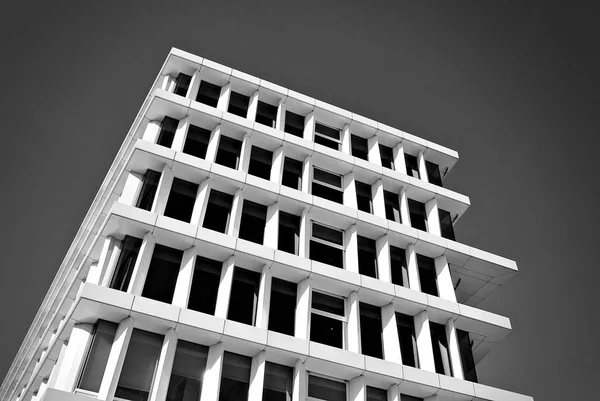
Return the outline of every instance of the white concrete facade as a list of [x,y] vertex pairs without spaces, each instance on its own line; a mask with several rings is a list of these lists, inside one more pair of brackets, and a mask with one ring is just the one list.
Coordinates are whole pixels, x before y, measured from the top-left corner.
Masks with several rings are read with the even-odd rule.
[[[345,383],[347,401],[366,400],[369,386],[385,391],[388,401],[401,401],[403,395],[441,400],[532,400],[528,397],[483,385],[467,379],[458,331],[469,332],[475,364],[511,330],[509,319],[476,308],[477,304],[517,271],[515,262],[454,241],[444,228],[440,210],[446,211],[455,224],[469,206],[469,198],[431,182],[430,166],[435,164],[443,178],[459,158],[456,152],[394,128],[177,49],[172,49],[122,146],[0,390],[0,400],[124,400],[116,396],[136,331],[160,336],[151,383],[145,389],[149,401],[166,401],[178,348],[183,341],[206,346],[207,354],[199,401],[219,401],[228,353],[250,358],[247,383],[248,401],[262,401],[264,387],[269,385],[268,364],[273,363],[289,367],[292,401],[312,400],[310,376],[317,376]],[[152,264],[158,251],[169,247],[182,255],[171,278],[172,300],[157,300],[146,289],[157,273]],[[114,323],[114,338],[102,363],[97,392],[79,387],[96,360],[92,356],[99,320]],[[199,312],[195,297],[199,267],[207,258],[220,266],[212,313]],[[295,289],[289,334],[274,327],[270,318],[281,311],[273,295],[283,280]],[[252,322],[240,322],[235,310],[240,306],[239,289],[246,276],[256,278]],[[198,187],[190,197],[188,221],[173,217],[174,188],[182,181]],[[223,231],[207,228],[217,215],[212,198],[214,190],[232,197]],[[333,345],[319,337],[320,324],[311,324],[318,315],[341,325],[341,344]],[[408,350],[401,345],[400,322],[406,316],[413,326],[416,366],[409,365]],[[316,292],[342,301],[342,314],[322,311],[312,298]],[[256,146],[273,156],[265,177],[258,177],[253,150]],[[226,136],[240,145],[235,166],[227,166],[223,140]],[[193,153],[193,126],[207,131],[203,158]],[[408,200],[422,204],[427,230],[415,229],[414,215]],[[351,135],[367,139],[367,161],[353,154]],[[298,220],[292,240],[294,251],[282,248],[290,214]],[[366,340],[372,331],[381,337],[381,356],[368,355]],[[320,125],[339,132],[337,150],[323,142]],[[365,323],[361,305],[369,305],[379,312],[380,326]],[[212,105],[200,101],[205,81],[219,88]],[[165,146],[162,121],[167,117],[178,120],[170,142]],[[258,122],[265,104],[274,106],[273,128]],[[362,209],[358,183],[369,185],[370,212]],[[328,241],[314,224],[325,227],[341,237],[340,244]],[[264,207],[264,227],[247,216],[260,216],[260,212],[247,211],[248,204]],[[237,112],[230,106],[241,94],[249,99],[245,112]],[[390,148],[394,169],[383,167],[381,146]],[[407,174],[408,156],[416,158],[419,179]],[[189,76],[189,84],[177,95],[180,73]],[[137,238],[140,244],[134,253],[126,245],[126,238]],[[314,185],[324,182],[316,169],[329,173],[324,191]],[[155,187],[148,184],[148,170],[157,172]],[[390,212],[387,193],[397,202],[397,211]],[[289,127],[297,116],[303,117],[296,131]],[[431,274],[426,272],[422,259],[432,260]],[[141,206],[149,191],[154,191],[150,204]],[[440,360],[447,358],[449,370],[443,373]],[[437,346],[436,337],[442,332],[444,347]],[[116,288],[114,283],[122,276],[126,285]],[[290,167],[289,160],[296,160],[299,172]],[[373,249],[363,244],[372,239]],[[441,325],[443,330],[434,330],[431,325]]]

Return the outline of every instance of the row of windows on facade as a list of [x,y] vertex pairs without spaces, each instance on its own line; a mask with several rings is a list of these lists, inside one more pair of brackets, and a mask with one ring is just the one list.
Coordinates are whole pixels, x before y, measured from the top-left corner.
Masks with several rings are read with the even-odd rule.
[[[343,205],[343,176],[314,167],[311,194]],[[242,145],[241,141],[221,135],[215,159],[215,163],[238,170]],[[252,145],[247,173],[270,181],[273,158],[273,152]],[[206,154],[211,131],[191,125],[182,152],[204,159]],[[282,185],[298,190],[302,190],[302,176],[303,162],[286,156],[283,164]],[[428,232],[428,219],[424,203],[408,198],[408,206],[410,217],[410,225],[414,228]],[[356,180],[356,199],[358,209],[367,213],[373,214],[373,199],[371,185]],[[388,191],[384,191],[385,210],[386,218],[399,223],[409,224],[402,221],[400,210],[400,202],[398,194]],[[165,118],[157,141],[159,145],[171,147],[177,125],[177,120]],[[438,208],[441,234],[444,238],[455,240],[451,214],[447,211]],[[191,217],[191,209],[198,185],[181,180],[177,180],[176,191],[183,192],[190,198],[186,205],[188,213]],[[147,196],[151,197],[158,183],[160,174],[150,170],[144,184],[149,186]],[[184,193],[177,198],[183,200]]]
[[[115,398],[133,401],[147,401],[154,382],[164,336],[134,328],[116,388]],[[209,347],[185,341],[178,340],[166,395],[166,401],[177,401],[200,400]],[[99,391],[117,328],[117,323],[100,320],[96,324],[94,334],[77,387],[78,389],[95,393]],[[251,377],[252,358],[225,351],[222,364],[219,391],[219,401],[247,401]],[[262,397],[262,401],[291,401],[293,388],[293,368],[288,366],[266,361]],[[347,382],[308,373],[308,397],[316,400],[331,401],[347,401]],[[387,401],[387,390],[366,386],[366,401]],[[401,394],[401,401],[418,401],[423,399]]]
[[[345,298],[312,291],[310,340],[342,349],[346,348],[347,325],[346,302]],[[156,244],[151,260],[141,296],[162,302],[172,303],[183,257],[183,251]],[[236,266],[233,275],[227,319],[254,326],[256,321],[261,274]],[[222,271],[222,262],[198,256],[194,268],[187,308],[214,316]],[[297,284],[273,277],[271,288],[268,329],[294,337],[297,297]],[[360,333],[362,354],[383,359],[381,308],[360,302]],[[128,290],[142,240],[134,237],[125,237],[110,288],[124,291]],[[419,366],[415,332],[414,317],[396,313],[397,327],[403,364],[415,367]],[[447,342],[444,326],[430,322],[436,369],[438,373],[452,375]],[[458,330],[464,378],[476,381],[471,345],[468,333]],[[435,274],[431,259],[418,255],[422,286],[426,289],[435,290]],[[404,281],[407,277],[406,267],[399,264],[397,278]]]
[[[314,132],[314,142],[336,150],[341,150],[341,130],[316,121]],[[202,79],[197,95],[196,101],[216,108],[223,88]],[[255,121],[275,129],[278,107],[259,100],[257,106]],[[284,132],[303,138],[306,117],[287,110],[285,114]],[[233,91],[232,90],[227,111],[243,118],[248,118],[248,112],[250,97]],[[351,152],[352,156],[368,161],[369,148],[367,139],[351,134]],[[426,160],[427,180],[434,185],[442,186],[442,179],[438,165]],[[395,170],[393,148],[380,144],[381,166]],[[407,174],[413,177],[421,179],[417,156],[404,153]],[[179,74],[174,93],[186,97],[191,77],[185,74]]]

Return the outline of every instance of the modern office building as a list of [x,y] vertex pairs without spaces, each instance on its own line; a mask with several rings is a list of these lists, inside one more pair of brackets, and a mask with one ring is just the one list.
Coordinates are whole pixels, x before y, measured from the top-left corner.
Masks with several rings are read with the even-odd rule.
[[455,151],[299,93],[177,49],[172,49],[133,123],[54,280],[1,387],[0,400],[42,401],[130,400],[135,401],[361,401],[466,400],[493,401],[532,400],[525,396],[477,383],[476,365],[511,330],[510,319],[477,308],[478,304],[517,272],[515,262],[455,241],[453,226],[469,207],[469,198],[443,187],[443,180],[459,157]]

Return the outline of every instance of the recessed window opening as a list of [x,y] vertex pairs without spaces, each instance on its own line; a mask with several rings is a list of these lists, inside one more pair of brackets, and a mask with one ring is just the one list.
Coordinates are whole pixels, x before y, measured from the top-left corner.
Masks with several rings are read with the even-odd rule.
[[186,222],[190,222],[198,190],[198,184],[192,183],[178,178],[174,178],[170,193],[166,205],[164,215],[172,218]]
[[395,170],[394,160],[393,155],[393,149],[390,147],[383,145],[380,144],[379,147],[381,159],[382,166],[385,168],[392,169],[390,170]]
[[399,198],[398,194],[393,193],[388,191],[384,191],[384,201],[385,205],[386,217],[388,220],[396,222],[401,223],[401,216]]
[[367,386],[366,388],[367,392],[366,397],[366,401],[387,401],[387,391],[383,389],[375,388],[376,387]]
[[451,214],[447,211],[438,208],[438,211],[440,220],[440,224],[441,234],[443,238],[449,239],[455,241],[455,233],[453,227],[453,223]]
[[227,319],[250,325],[255,325],[256,319],[256,313],[258,305],[258,299],[260,279],[260,274],[255,272],[240,268],[236,266],[234,270],[233,280],[231,290],[229,307]]
[[396,319],[400,345],[400,349],[402,358],[402,362],[404,365],[419,368],[418,359],[416,335],[413,317],[396,312]]
[[300,223],[300,216],[295,215],[280,211],[279,216],[278,245],[278,250],[290,253],[295,255],[299,254]]
[[239,164],[240,155],[241,151],[242,141],[237,140],[226,136],[221,136],[219,141],[219,145],[215,161],[217,163],[233,169],[237,169]]
[[377,259],[376,245],[376,241],[372,239],[358,235],[358,260],[359,272],[360,274],[374,278],[378,278]]
[[351,135],[352,156],[365,160],[368,160],[368,140],[359,136],[355,135]]
[[446,334],[444,326],[430,321],[431,338],[432,342],[434,358],[436,373],[452,376],[452,370],[450,360],[450,356]]
[[400,401],[424,401],[424,399],[422,398],[412,396],[404,394],[400,394]]
[[142,239],[129,236],[125,236],[122,242],[122,246],[112,279],[109,287],[121,291],[127,291],[142,242]]
[[278,107],[258,100],[257,109],[256,122],[267,126],[275,129]]
[[315,129],[314,142],[333,149],[339,150],[341,145],[341,133],[340,129],[335,128],[316,122]]
[[424,231],[428,231],[427,215],[426,212],[425,204],[411,199],[409,199],[408,203],[410,218],[412,227]]
[[310,259],[340,268],[344,268],[344,235],[343,231],[312,222],[312,231],[310,243]]
[[231,91],[230,100],[228,110],[230,113],[234,114],[243,118],[247,118],[247,114],[249,105],[249,97],[239,93]]
[[183,251],[165,246],[157,244],[154,249],[153,255],[149,266],[147,276],[141,296],[148,298],[167,303],[171,303],[172,301],[176,283],[182,261]]
[[298,137],[303,137],[304,131],[305,117],[295,113],[286,110],[286,112],[284,131]]
[[202,380],[206,367],[208,352],[208,347],[182,340],[178,340],[167,392],[166,401],[176,401],[199,400],[202,386]]
[[331,173],[321,169],[314,167],[313,171],[312,194],[319,197],[330,200],[343,205],[342,175]]
[[266,361],[265,368],[263,394],[262,401],[291,401],[293,384],[293,369],[290,367]]
[[289,157],[285,157],[284,162],[282,178],[282,185],[298,190],[302,190],[302,162]]
[[360,315],[361,348],[362,354],[377,358],[383,359],[382,329],[381,310],[380,308],[361,302],[359,303]]
[[248,174],[250,174],[266,180],[270,180],[272,162],[273,158],[273,152],[260,148],[256,146],[252,146],[249,165]]
[[188,75],[183,73],[180,73],[177,78],[176,80],[176,84],[174,92],[177,95],[185,97],[187,93],[191,80],[191,76]]
[[310,374],[308,380],[308,397],[325,401],[346,401],[346,383],[344,382],[331,380]]
[[274,331],[292,336],[294,336],[297,287],[295,283],[282,280],[274,277],[272,281],[268,329]]
[[203,225],[203,227],[209,229],[223,233],[225,233],[228,227],[229,223],[233,199],[232,195],[228,194],[212,189],[209,198],[206,209]]
[[408,270],[406,258],[404,249],[393,246],[390,246],[391,272],[392,279],[392,283],[401,286],[409,288]]
[[356,188],[357,202],[358,209],[367,213],[373,214],[373,210],[371,186],[367,184],[357,181],[355,181]]
[[417,261],[421,291],[427,294],[435,296],[439,296],[437,285],[435,265],[434,259],[421,255],[417,254]]
[[217,261],[199,256],[196,259],[188,304],[188,309],[214,315],[220,281],[222,266],[222,262]]
[[116,333],[118,324],[102,320],[98,320],[95,326],[92,340],[81,376],[77,388],[97,393],[99,390],[112,346]]
[[405,153],[404,155],[407,173],[408,175],[418,179],[420,179],[420,175],[419,170],[417,157]]
[[222,372],[219,390],[219,396],[218,401],[246,401],[248,398],[251,364],[252,359],[248,357],[225,351],[223,359]]
[[478,381],[475,367],[475,363],[472,351],[472,345],[473,345],[468,332],[462,330],[456,329],[457,337],[461,359],[464,379],[469,381],[477,383]]
[[439,168],[440,167],[436,164],[431,162],[426,161],[425,163],[429,182],[435,185],[439,186],[443,186],[442,184],[442,180]]
[[200,158],[205,159],[209,141],[211,135],[211,131],[203,128],[198,127],[194,125],[190,125],[188,131],[185,143],[183,149],[183,153],[189,154]]
[[345,302],[344,298],[327,295],[322,293],[313,291],[312,296],[311,317],[310,340],[323,344],[343,349],[345,344],[345,335],[347,320],[345,312]]
[[165,117],[161,124],[161,129],[157,140],[157,144],[169,148],[172,146],[173,139],[178,126],[179,121],[170,117]]
[[241,238],[259,244],[263,244],[266,221],[267,210],[267,206],[262,205],[248,200],[244,200],[239,232],[239,238]]
[[202,80],[199,86],[199,90],[197,96],[196,101],[207,105],[213,107],[217,107],[217,106],[221,91],[221,87],[213,84],[206,81]]
[[145,210],[150,211],[152,207],[157,190],[158,185],[161,175],[161,173],[148,169],[144,175],[140,192],[137,200],[136,207]]

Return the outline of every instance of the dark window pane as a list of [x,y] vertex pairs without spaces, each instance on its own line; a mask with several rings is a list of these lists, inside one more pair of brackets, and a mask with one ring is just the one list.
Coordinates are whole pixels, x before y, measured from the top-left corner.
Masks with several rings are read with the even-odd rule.
[[220,97],[221,87],[210,83],[206,81],[201,81],[196,101],[208,105],[212,107],[216,107],[218,103],[219,97]]
[[362,354],[377,358],[383,359],[382,332],[381,312],[380,308],[360,302],[360,321],[361,343]]
[[408,202],[411,224],[412,227],[420,230],[427,231],[427,217],[425,207],[423,203],[410,199],[409,198]]
[[255,243],[262,244],[264,239],[264,233],[266,221],[267,206],[261,205],[257,203],[246,200],[244,201],[239,231],[239,238],[241,238]]
[[439,216],[440,220],[441,236],[448,239],[455,241],[455,235],[453,227],[452,217],[450,213],[442,209],[438,209]]
[[118,324],[102,320],[97,321],[91,347],[88,352],[84,368],[77,388],[95,392],[99,391],[101,383],[115,336]]
[[308,382],[308,393],[309,397],[317,398],[322,400],[333,401],[346,401],[346,384],[343,382],[334,381],[319,377],[310,375]]
[[249,174],[268,180],[270,179],[272,162],[273,156],[273,152],[265,150],[256,146],[252,146],[250,159],[248,173]]
[[384,201],[385,205],[386,217],[389,220],[401,223],[401,217],[399,200],[399,196],[396,194],[388,191],[384,191]]
[[214,314],[220,280],[222,266],[222,262],[216,261],[198,256],[197,255],[194,271],[191,287],[190,296],[188,304],[189,309],[209,314]]
[[477,383],[478,380],[475,367],[475,363],[472,351],[472,343],[470,339],[469,333],[465,331],[456,329],[457,337],[460,353],[462,365],[464,378],[469,381]]
[[184,153],[204,159],[206,156],[207,149],[209,141],[211,135],[211,131],[209,130],[192,125],[190,125],[186,139],[183,149]]
[[444,326],[430,321],[430,327],[436,373],[452,376],[452,371],[450,363],[450,357],[446,335]]
[[292,336],[294,336],[296,301],[296,284],[279,279],[273,278],[272,282],[268,329],[274,331]]
[[321,185],[313,181],[312,188],[312,195],[317,196],[343,205],[343,192],[332,188]]
[[405,254],[405,250],[403,249],[392,246],[390,246],[391,272],[392,279],[392,283],[398,285],[403,286],[409,288],[408,269]]
[[400,397],[400,401],[424,401],[424,399],[404,394],[401,394]]
[[414,323],[414,317],[396,313],[396,319],[399,338],[402,362],[405,365],[413,367],[419,367],[418,363],[416,337]]
[[161,349],[163,340],[163,336],[134,328],[123,365],[115,394],[115,397],[133,401],[146,401],[148,397]]
[[198,190],[198,184],[193,183],[176,178],[174,178],[170,193],[166,205],[164,215],[172,218],[186,222],[190,222]]
[[305,117],[289,111],[286,111],[285,124],[284,131],[291,134],[299,137],[303,137],[304,129]]
[[225,136],[221,136],[217,153],[215,161],[217,163],[233,169],[237,169],[239,161],[242,143],[241,141],[231,138]]
[[165,117],[161,125],[161,129],[158,137],[157,144],[169,148],[171,148],[174,137],[179,121],[169,117]]
[[239,116],[243,118],[247,118],[247,114],[249,102],[249,97],[236,92],[231,91],[230,100],[228,110],[231,113]]
[[332,149],[339,150],[339,143],[332,140],[330,140],[321,136],[315,135],[314,142]]
[[312,228],[312,236],[338,245],[343,245],[343,231],[335,229],[320,225],[320,224],[313,223]]
[[147,170],[143,178],[143,182],[137,202],[136,207],[145,210],[150,211],[152,207],[156,193],[158,184],[161,176],[161,173],[151,170]]
[[360,182],[356,181],[355,184],[356,185],[357,203],[358,209],[367,213],[373,213],[372,208],[372,199],[371,186],[367,184]]
[[266,362],[265,369],[263,396],[262,401],[291,401],[293,384],[293,368],[286,366],[277,364],[270,362]]
[[319,262],[334,266],[339,268],[343,268],[343,259],[344,255],[343,250],[331,247],[315,241],[310,241],[310,259]]
[[301,190],[302,176],[302,162],[288,157],[285,157],[284,161],[282,181],[282,185],[293,188],[294,189]]
[[122,246],[110,287],[122,291],[127,291],[140,248],[142,243],[142,239],[134,238],[126,235],[122,242]]
[[442,186],[442,180],[439,169],[439,165],[426,161],[425,163],[429,182],[435,185]]
[[210,194],[204,219],[203,227],[209,229],[224,233],[227,229],[229,221],[233,199],[233,196],[213,189]]
[[383,167],[388,168],[393,170],[395,169],[394,162],[393,153],[393,149],[387,146],[381,145],[380,143],[379,147],[382,165]]
[[310,340],[315,342],[339,348],[343,348],[343,322],[339,320],[334,319],[313,313],[311,317],[311,321]]
[[358,235],[358,254],[359,272],[360,274],[374,278],[378,278],[377,265],[377,261],[376,244],[375,240],[368,238]]
[[366,396],[367,401],[387,401],[387,391],[385,390],[369,386],[367,386],[367,398]]
[[254,326],[256,315],[260,278],[260,274],[241,268],[235,267],[231,290],[230,301],[227,319]]
[[417,157],[410,155],[405,153],[404,155],[407,173],[408,175],[413,177],[416,178],[420,178],[418,163]]
[[166,398],[167,401],[178,401],[199,400],[202,384],[202,380],[206,366],[208,351],[208,347],[181,340],[178,340],[177,346]]
[[256,122],[270,127],[275,129],[275,124],[277,116],[277,106],[271,105],[258,100],[257,109]]
[[312,294],[312,300],[311,307],[322,311],[334,314],[341,316],[345,316],[345,307],[343,298],[335,297],[315,291]]
[[183,251],[160,245],[156,245],[154,251],[150,264],[142,293],[142,296],[159,301],[171,304],[177,279],[182,261]]
[[176,82],[176,86],[174,92],[177,95],[185,97],[187,93],[191,79],[191,76],[188,75],[183,73],[180,73],[177,78]]
[[364,138],[355,135],[351,135],[352,156],[365,160],[368,160],[368,140]]
[[314,167],[313,179],[315,180],[335,187],[342,188],[342,178],[340,175],[331,173]]
[[248,399],[248,395],[251,364],[251,358],[228,352],[224,353],[222,372],[219,395],[219,401],[244,401]]
[[278,247],[279,250],[298,255],[299,251],[300,221],[300,217],[280,211],[279,214]]
[[435,265],[433,259],[422,255],[417,255],[417,262],[419,274],[419,279],[422,293],[423,292],[434,296],[438,296],[437,282],[436,277]]
[[317,122],[315,125],[315,132],[319,133],[333,139],[340,140],[340,130],[332,127],[327,126]]

